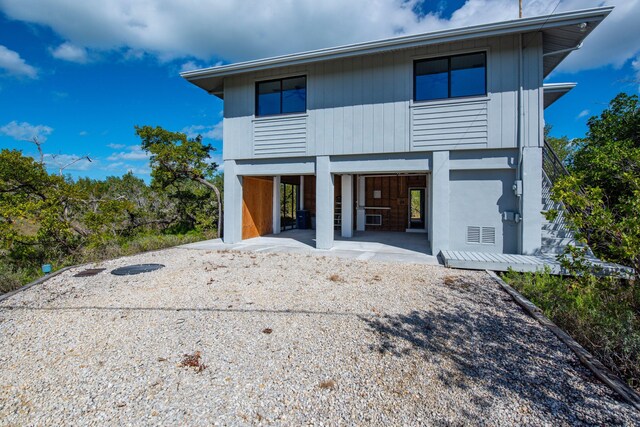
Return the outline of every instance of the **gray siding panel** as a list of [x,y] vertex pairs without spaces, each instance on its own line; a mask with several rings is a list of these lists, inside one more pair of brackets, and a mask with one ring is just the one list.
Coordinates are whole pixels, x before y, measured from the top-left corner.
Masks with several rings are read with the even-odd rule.
[[415,105],[411,110],[412,116],[411,150],[422,150],[436,146],[453,144],[458,145],[481,144],[486,145],[488,141],[488,127],[487,100],[470,101],[455,103]]
[[524,76],[523,85],[523,98],[524,110],[526,113],[524,125],[524,146],[535,147],[541,147],[543,143],[543,92],[541,89],[543,82],[542,35],[537,33],[524,38],[526,45],[523,54],[523,72]]
[[[517,36],[506,36],[419,47],[382,54],[375,54],[290,67],[271,69],[225,79],[224,159],[249,159],[259,157],[284,157],[303,154],[308,156],[395,153],[449,149],[510,148],[517,146],[518,47]],[[435,55],[446,55],[481,50],[487,51],[487,97],[467,102],[437,102],[413,103],[413,61]],[[304,142],[300,136],[302,123],[269,125],[261,122],[257,130],[253,125],[261,120],[254,117],[255,81],[300,74],[307,75],[307,116],[304,122]],[[526,145],[536,145],[536,127],[541,121],[541,114],[533,110],[540,108],[538,84],[540,60],[537,38],[532,40],[525,66],[531,68],[525,77],[525,106],[531,113],[527,112]],[[298,141],[295,154],[282,148],[278,150],[264,143],[288,138]]]
[[297,116],[293,117],[289,117],[262,119],[253,120],[253,152],[256,157],[300,155],[305,155],[307,150],[306,144],[307,134],[307,116]]

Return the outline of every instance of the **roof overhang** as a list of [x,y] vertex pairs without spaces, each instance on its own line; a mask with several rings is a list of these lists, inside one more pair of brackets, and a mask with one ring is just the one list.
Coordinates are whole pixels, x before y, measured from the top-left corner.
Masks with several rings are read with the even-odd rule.
[[578,83],[545,83],[543,86],[543,96],[544,106],[545,110],[548,107],[575,87]]
[[223,81],[225,77],[273,68],[298,65],[349,57],[392,51],[420,46],[466,40],[478,38],[537,32],[543,32],[544,78],[570,53],[572,48],[579,46],[586,36],[605,18],[612,12],[613,6],[596,8],[514,20],[398,37],[375,41],[354,44],[237,63],[184,72],[180,75],[190,82],[212,94],[223,97]]

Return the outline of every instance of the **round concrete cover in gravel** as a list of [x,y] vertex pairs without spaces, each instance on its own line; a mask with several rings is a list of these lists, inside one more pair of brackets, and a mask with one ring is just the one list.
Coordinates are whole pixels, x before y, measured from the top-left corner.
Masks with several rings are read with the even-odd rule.
[[132,275],[154,271],[162,268],[165,266],[162,264],[138,264],[136,265],[132,265],[118,268],[111,271],[111,274],[116,275]]

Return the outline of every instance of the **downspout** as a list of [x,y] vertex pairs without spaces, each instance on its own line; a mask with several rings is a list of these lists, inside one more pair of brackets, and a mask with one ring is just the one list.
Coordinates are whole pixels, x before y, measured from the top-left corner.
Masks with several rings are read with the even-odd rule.
[[518,133],[517,137],[518,157],[516,172],[516,179],[521,180],[521,166],[523,154],[524,131],[523,127],[524,123],[523,94],[523,83],[524,79],[523,60],[523,43],[522,32],[519,36],[518,63]]
[[518,63],[518,116],[517,123],[518,131],[517,140],[518,156],[516,166],[516,179],[513,186],[513,190],[517,198],[519,212],[516,219],[516,224],[518,224],[518,252],[522,253],[522,245],[523,241],[522,214],[523,209],[522,198],[522,165],[524,145],[524,110],[523,106],[524,102],[523,97],[524,97],[523,84],[524,79],[523,48],[523,37],[521,32],[519,36]]

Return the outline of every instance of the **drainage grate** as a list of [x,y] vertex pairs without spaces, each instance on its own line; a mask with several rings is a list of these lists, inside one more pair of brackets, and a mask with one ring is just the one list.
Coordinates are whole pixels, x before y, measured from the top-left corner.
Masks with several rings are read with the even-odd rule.
[[139,264],[137,265],[132,265],[119,268],[111,271],[111,274],[118,275],[132,275],[154,271],[160,269],[165,266],[161,264]]
[[104,268],[97,268],[93,269],[87,269],[79,272],[72,277],[85,277],[94,276],[103,271],[107,269]]

